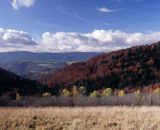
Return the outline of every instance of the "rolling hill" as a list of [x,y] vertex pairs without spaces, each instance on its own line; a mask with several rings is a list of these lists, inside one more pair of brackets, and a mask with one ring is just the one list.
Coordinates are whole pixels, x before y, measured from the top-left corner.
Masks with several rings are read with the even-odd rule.
[[42,85],[36,81],[31,80],[27,79],[25,79],[14,74],[5,70],[0,68],[0,97],[3,93],[4,94],[8,92],[14,93],[18,92],[22,95],[25,96],[39,94],[43,91],[43,85]]
[[114,89],[133,88],[146,86],[152,84],[159,83],[160,81],[160,42],[157,42],[152,44],[132,47],[127,49],[106,53],[92,58],[85,62],[83,62],[75,63],[60,70],[54,74],[49,77],[46,81],[47,84],[51,87],[59,86],[60,87],[70,88],[73,84],[79,86],[84,85],[87,89],[88,92],[95,90],[98,90],[105,87],[110,87]]

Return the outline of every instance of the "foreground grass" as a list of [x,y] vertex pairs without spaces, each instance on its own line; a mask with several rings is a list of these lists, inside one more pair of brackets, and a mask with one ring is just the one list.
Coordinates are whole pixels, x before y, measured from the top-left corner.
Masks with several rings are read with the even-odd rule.
[[160,128],[160,108],[158,107],[100,107],[68,108],[55,108],[47,107],[45,108],[0,108],[0,130],[55,130],[159,130]]

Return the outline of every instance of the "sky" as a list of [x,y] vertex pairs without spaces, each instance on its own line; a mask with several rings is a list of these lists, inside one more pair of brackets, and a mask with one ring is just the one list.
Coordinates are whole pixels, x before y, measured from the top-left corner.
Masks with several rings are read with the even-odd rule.
[[127,48],[132,46],[146,44],[156,42],[160,40],[160,10],[159,6],[160,4],[160,0],[0,0],[0,52],[15,51],[49,52],[78,52],[106,52],[119,49]]

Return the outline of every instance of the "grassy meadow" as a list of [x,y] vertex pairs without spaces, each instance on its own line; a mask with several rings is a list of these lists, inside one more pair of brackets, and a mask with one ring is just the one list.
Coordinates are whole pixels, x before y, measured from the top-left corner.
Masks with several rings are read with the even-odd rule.
[[159,130],[160,128],[160,108],[158,107],[71,107],[54,107],[34,108],[31,107],[27,108],[0,108],[0,130]]

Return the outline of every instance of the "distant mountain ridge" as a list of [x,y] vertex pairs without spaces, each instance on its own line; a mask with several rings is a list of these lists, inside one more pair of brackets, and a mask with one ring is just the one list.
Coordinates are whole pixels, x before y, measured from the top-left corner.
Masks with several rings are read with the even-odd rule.
[[40,61],[51,61],[49,60],[54,61],[52,60],[57,61],[84,61],[89,59],[90,58],[99,54],[102,54],[99,52],[77,52],[55,53],[38,53],[23,51],[17,51],[13,52],[0,52],[0,57],[1,61],[0,62],[15,60],[15,61],[19,60]]
[[58,86],[69,87],[73,85],[81,86],[82,85],[86,86],[88,91],[91,91],[103,88],[103,87],[107,87],[122,89],[126,87],[131,88],[144,86],[160,82],[160,42],[159,42],[148,45],[137,46],[126,49],[111,52],[97,56],[94,57],[90,59],[86,62],[82,62],[76,63],[66,67],[65,68],[60,70],[47,79],[46,82],[50,87],[54,87],[58,85]]
[[74,62],[84,61],[96,55],[100,54],[102,53],[96,52],[80,52],[62,53],[37,53],[22,51],[20,52],[8,52],[0,53],[0,67],[1,67],[18,75],[23,77],[32,79],[36,80],[40,80],[44,75],[47,75],[52,73]]

